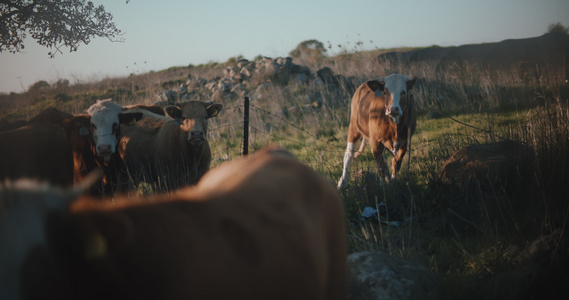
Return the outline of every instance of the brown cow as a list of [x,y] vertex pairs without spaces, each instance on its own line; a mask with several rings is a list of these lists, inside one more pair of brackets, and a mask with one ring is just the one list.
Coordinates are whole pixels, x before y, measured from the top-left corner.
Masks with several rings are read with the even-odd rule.
[[58,186],[69,186],[73,184],[73,164],[70,141],[63,130],[56,126],[50,125],[31,124],[17,129],[5,131],[0,133],[0,181],[7,179],[15,179],[24,177],[42,180]]
[[133,109],[142,109],[142,110],[151,112],[155,114],[165,116],[164,108],[162,106],[158,105],[151,105],[137,104],[135,105],[130,105],[124,106],[123,104],[123,112],[125,111],[129,111]]
[[223,106],[215,103],[198,101],[182,102],[176,106],[170,106],[165,109],[170,118],[162,116],[143,118],[133,126],[122,126],[123,138],[120,149],[122,155],[127,165],[130,174],[134,174],[134,182],[143,181],[149,181],[158,184],[157,188],[164,190],[172,190],[187,185],[195,184],[205,172],[209,170],[211,159],[211,153],[209,143],[206,138],[208,119],[217,116]]
[[121,106],[109,100],[100,100],[89,108],[90,114],[79,115],[75,116],[58,110],[54,108],[48,108],[32,118],[28,123],[37,124],[51,124],[60,126],[66,133],[71,143],[74,167],[74,182],[79,182],[89,173],[95,169],[100,168],[104,169],[104,175],[100,182],[91,187],[91,195],[97,196],[104,195],[111,196],[117,188],[126,188],[126,171],[122,159],[116,150],[120,136],[120,130],[119,123],[131,123],[141,118],[142,113],[124,113]]
[[47,108],[33,117],[28,121],[28,124],[52,124],[57,125],[63,127],[65,122],[67,122],[73,118],[73,115],[59,110],[55,108]]
[[[225,163],[207,173],[196,186],[175,193],[135,199],[118,199],[113,203],[103,203],[82,199],[72,205],[71,214],[66,214],[65,199],[77,197],[74,193],[51,190],[38,192],[30,189],[18,190],[17,186],[0,189],[0,208],[5,210],[0,216],[0,265],[0,295],[2,299],[30,298],[161,299],[347,299],[347,264],[344,222],[341,202],[333,186],[313,170],[294,159],[287,151],[271,149]],[[16,243],[17,236],[2,228],[18,228],[21,243]]]
[[383,156],[384,149],[387,148],[394,156],[392,166],[392,174],[391,179],[395,178],[397,171],[400,169],[403,157],[406,153],[408,141],[414,132],[416,125],[416,118],[413,106],[413,97],[408,92],[416,82],[416,77],[410,79],[403,75],[397,74],[392,74],[387,77],[368,81],[360,86],[353,95],[351,102],[351,115],[346,150],[343,162],[343,172],[338,184],[338,189],[344,189],[349,179],[349,168],[354,157],[355,143],[361,139],[361,145],[358,155],[362,152],[365,146],[366,139],[369,140],[377,167],[379,175],[384,177],[389,183],[389,172]]
[[5,119],[1,119],[0,122],[0,132],[16,129],[24,126],[27,125],[27,121],[25,120],[21,120],[9,121]]

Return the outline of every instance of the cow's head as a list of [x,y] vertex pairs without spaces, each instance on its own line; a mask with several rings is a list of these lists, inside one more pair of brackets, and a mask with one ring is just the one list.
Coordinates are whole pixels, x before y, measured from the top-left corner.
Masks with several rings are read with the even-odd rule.
[[115,151],[120,138],[120,124],[128,124],[133,122],[133,120],[138,120],[142,118],[142,113],[122,113],[123,108],[119,105],[111,101],[111,99],[99,100],[88,109],[87,111],[90,116],[90,127],[94,145],[97,155],[104,158],[108,162],[111,156]]
[[175,106],[170,106],[165,109],[166,113],[179,125],[183,131],[188,132],[187,140],[191,145],[198,146],[204,142],[206,138],[208,119],[211,118],[216,117],[224,105],[216,103],[197,101],[188,101]]
[[385,115],[389,116],[395,123],[398,123],[403,114],[404,106],[402,109],[402,99],[404,102],[407,98],[408,91],[412,89],[418,77],[409,78],[403,75],[397,74],[392,74],[387,77],[375,80],[371,80],[367,82],[368,87],[374,91],[378,97],[382,95],[384,96],[386,108]]

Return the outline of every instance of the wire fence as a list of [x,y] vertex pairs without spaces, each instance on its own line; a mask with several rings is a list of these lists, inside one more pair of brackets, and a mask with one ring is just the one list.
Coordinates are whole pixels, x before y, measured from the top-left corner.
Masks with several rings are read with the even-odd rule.
[[[311,158],[313,163],[330,170],[340,169],[345,149],[345,141],[340,142],[336,139],[331,139],[329,135],[319,135],[311,132],[308,124],[286,115],[280,111],[274,112],[252,103],[247,98],[241,103],[226,107],[222,110],[234,115],[226,119],[231,121],[227,123],[217,123],[209,132],[227,129],[235,133],[239,132],[240,142],[237,138],[227,142],[226,146],[219,146],[212,150],[213,157],[219,158],[221,162],[228,159],[234,154],[245,155],[268,144],[285,142],[293,144],[292,148],[299,148]],[[489,130],[482,129],[455,119],[438,111],[435,112],[466,128],[470,128],[472,131],[452,132],[452,139],[465,140],[460,144],[485,140],[490,136],[503,140],[506,139]],[[448,150],[448,137],[444,136],[426,139],[416,135],[418,140],[413,145],[413,154],[431,152],[435,148],[444,148]],[[300,134],[292,134],[286,130],[273,130],[252,120],[262,120],[267,117],[273,122],[278,122],[283,126]],[[408,170],[411,163],[411,149],[408,149],[408,153],[405,157]],[[259,142],[259,136],[267,137]],[[309,136],[309,141],[305,138]]]
[[[227,111],[235,113],[242,113],[242,119],[238,121],[222,124],[218,124],[214,127],[210,128],[210,131],[216,131],[230,127],[236,131],[242,128],[242,134],[243,138],[239,146],[230,147],[226,147],[225,151],[229,148],[234,149],[238,147],[241,155],[247,155],[251,144],[254,148],[256,143],[250,144],[251,136],[256,140],[257,133],[268,137],[268,140],[275,140],[284,141],[296,144],[303,147],[308,151],[337,152],[341,154],[346,148],[319,137],[308,130],[294,123],[283,116],[277,113],[272,112],[250,102],[249,97],[245,97],[243,104],[239,104],[228,107],[222,109],[222,111]],[[286,136],[278,134],[269,130],[260,128],[250,122],[256,115],[262,115],[270,117],[273,120],[277,120],[286,126],[313,139],[313,143],[308,143]]]

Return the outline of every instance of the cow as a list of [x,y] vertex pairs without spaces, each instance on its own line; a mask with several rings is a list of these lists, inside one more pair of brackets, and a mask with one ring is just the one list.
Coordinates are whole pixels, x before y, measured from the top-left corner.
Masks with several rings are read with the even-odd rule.
[[64,127],[64,123],[69,121],[74,117],[72,114],[64,112],[52,107],[53,108],[48,108],[42,111],[33,117],[28,121],[28,124],[52,124]]
[[101,167],[104,171],[104,175],[98,184],[93,185],[90,194],[94,196],[111,195],[118,189],[126,189],[126,171],[122,159],[117,151],[118,142],[120,138],[120,123],[132,123],[141,118],[143,113],[138,112],[124,113],[121,106],[108,99],[106,100],[99,100],[88,108],[87,114],[72,115],[53,108],[49,108],[30,119],[28,123],[35,124],[52,124],[61,127],[67,135],[71,143],[74,171],[74,182],[80,182],[90,171]]
[[115,103],[110,98],[105,100],[99,100],[87,109],[87,114],[77,115],[67,123],[67,130],[76,148],[74,152],[75,158],[75,167],[76,181],[79,181],[95,168],[102,168],[104,172],[101,184],[95,185],[91,191],[91,195],[112,195],[117,189],[121,191],[127,189],[126,168],[122,159],[118,151],[118,147],[121,136],[121,124],[132,124],[144,116],[139,112],[123,112],[123,107]]
[[122,126],[123,138],[121,142],[120,152],[135,183],[143,181],[154,183],[158,189],[164,191],[176,189],[183,186],[195,184],[210,167],[211,159],[211,152],[209,143],[206,137],[208,124],[208,119],[216,117],[222,108],[222,104],[198,101],[181,102],[176,106],[169,106],[164,109],[169,117],[160,116],[154,117],[145,117],[131,126]]
[[7,179],[14,179],[26,177],[46,181],[53,185],[65,187],[73,185],[73,162],[70,142],[64,131],[56,126],[50,125],[31,124],[20,128],[0,132],[0,181]]
[[391,179],[394,179],[401,166],[402,160],[407,150],[408,141],[414,132],[416,125],[416,118],[413,105],[413,97],[409,93],[416,81],[416,77],[411,78],[398,74],[392,74],[386,77],[373,80],[369,80],[361,85],[354,94],[351,101],[351,111],[346,150],[343,161],[343,171],[337,187],[340,191],[346,188],[349,177],[349,169],[353,159],[356,155],[354,146],[357,141],[361,140],[360,150],[356,154],[361,154],[365,147],[366,139],[369,141],[380,177],[384,177],[386,182],[390,181],[388,168],[383,156],[384,149],[387,148],[393,156]]
[[147,111],[160,115],[165,116],[164,108],[162,106],[158,105],[152,105],[136,104],[134,105],[130,105],[122,106],[123,108],[123,112],[125,111],[129,111],[135,109],[139,109],[143,111]]
[[[330,182],[283,150],[272,148],[224,163],[208,172],[195,187],[187,187],[175,193],[143,197],[117,198],[113,203],[96,201],[84,197],[77,200],[77,190],[18,188],[17,182],[0,190],[0,251],[0,299],[28,298],[55,299],[69,298],[116,299],[347,299],[347,261],[343,209],[337,192]],[[11,228],[18,228],[18,236],[13,233]]]
[[5,119],[0,119],[0,132],[16,129],[24,126],[27,125],[27,121],[25,120],[21,120],[9,121]]

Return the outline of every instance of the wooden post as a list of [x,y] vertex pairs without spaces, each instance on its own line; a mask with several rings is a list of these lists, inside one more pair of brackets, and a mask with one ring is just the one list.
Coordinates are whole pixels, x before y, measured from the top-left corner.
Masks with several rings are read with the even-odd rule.
[[244,99],[244,122],[243,143],[243,154],[244,156],[248,154],[248,150],[249,132],[249,108],[250,104],[249,97],[246,96]]

